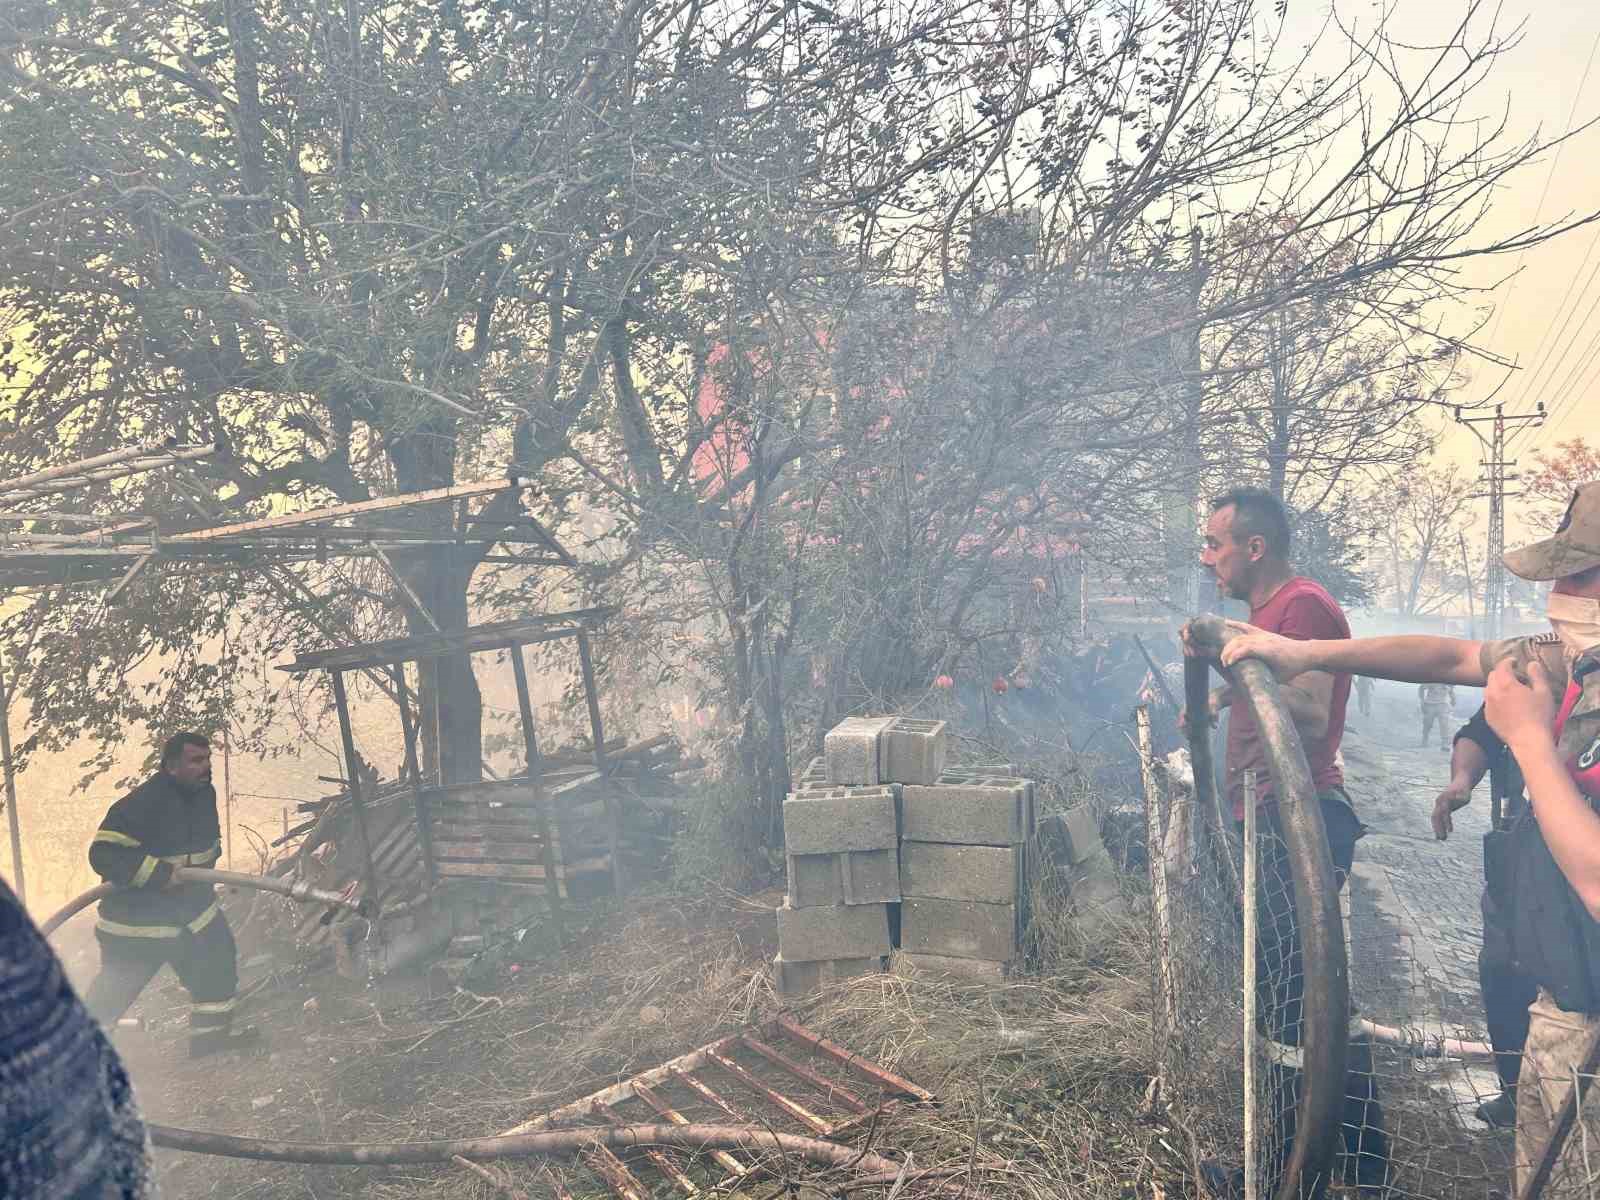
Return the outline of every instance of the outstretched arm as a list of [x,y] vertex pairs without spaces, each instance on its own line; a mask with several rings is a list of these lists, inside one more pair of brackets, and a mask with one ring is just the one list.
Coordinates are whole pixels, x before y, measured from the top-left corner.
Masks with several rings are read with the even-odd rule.
[[1240,634],[1225,645],[1220,658],[1224,666],[1231,666],[1242,658],[1253,657],[1266,662],[1280,681],[1287,682],[1308,671],[1357,674],[1417,684],[1432,682],[1482,686],[1487,678],[1480,660],[1481,643],[1459,639],[1409,635],[1354,639],[1299,641],[1268,633],[1243,623],[1230,621],[1227,628]]
[[1452,751],[1450,781],[1435,800],[1431,816],[1432,825],[1436,838],[1441,841],[1446,840],[1453,830],[1453,812],[1469,803],[1472,790],[1488,771],[1490,764],[1488,755],[1475,739],[1458,732]]

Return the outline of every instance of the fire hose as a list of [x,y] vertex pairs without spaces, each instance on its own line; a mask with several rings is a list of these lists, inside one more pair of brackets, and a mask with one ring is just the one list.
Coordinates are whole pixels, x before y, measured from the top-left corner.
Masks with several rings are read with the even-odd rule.
[[[301,903],[311,903],[329,906],[331,919],[333,909],[343,908],[370,919],[376,915],[376,908],[366,898],[358,901],[336,892],[315,888],[303,880],[293,881],[267,876],[180,866],[173,871],[173,879],[178,882],[218,884],[279,894]],[[58,911],[42,924],[41,930],[47,937],[81,910],[120,889],[113,884],[102,884],[80,895]]]
[[1268,762],[1293,884],[1296,920],[1301,946],[1304,981],[1299,1036],[1303,1065],[1292,1149],[1277,1186],[1279,1200],[1321,1194],[1329,1175],[1340,1132],[1347,1065],[1350,1007],[1348,969],[1334,870],[1316,790],[1301,742],[1271,670],[1259,661],[1245,658],[1226,670],[1216,661],[1224,645],[1235,637],[1220,617],[1208,616],[1190,621],[1187,641],[1207,657],[1186,659],[1185,688],[1198,805],[1204,814],[1216,802],[1209,727],[1205,719],[1209,667],[1217,665],[1254,717]]

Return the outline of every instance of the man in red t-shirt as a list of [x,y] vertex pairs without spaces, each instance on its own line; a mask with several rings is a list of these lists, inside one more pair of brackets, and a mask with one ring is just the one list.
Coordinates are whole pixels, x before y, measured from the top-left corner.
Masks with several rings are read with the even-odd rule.
[[[1285,509],[1269,492],[1240,487],[1215,498],[1200,562],[1214,575],[1223,594],[1250,605],[1250,625],[1297,640],[1324,640],[1350,637],[1350,626],[1336,601],[1318,582],[1296,574],[1289,563],[1290,531]],[[1299,675],[1281,691],[1298,730],[1318,793],[1342,789],[1343,773],[1338,761],[1352,676],[1315,671]],[[1243,705],[1231,712],[1225,761],[1234,818],[1242,821],[1243,773],[1255,771],[1259,801],[1264,805],[1272,799],[1272,785],[1253,714]],[[1212,716],[1233,702],[1229,689],[1223,687],[1212,694]]]
[[[1253,713],[1244,705],[1233,706],[1230,690],[1222,687],[1210,695],[1211,716],[1231,707],[1225,761],[1228,789],[1235,821],[1243,821],[1245,773],[1254,773],[1260,815],[1257,960],[1259,1021],[1273,1053],[1271,1097],[1276,1134],[1267,1168],[1272,1192],[1293,1140],[1304,982],[1292,879],[1266,754]],[[1294,640],[1349,639],[1350,627],[1336,601],[1319,583],[1295,573],[1289,561],[1291,533],[1286,509],[1269,491],[1238,487],[1213,499],[1201,559],[1225,595],[1250,605],[1249,624]],[[1320,803],[1337,880],[1342,887],[1353,860],[1354,843],[1363,831],[1344,790],[1339,751],[1353,676],[1308,670],[1284,682],[1280,692],[1300,735]],[[1343,1126],[1346,1180],[1362,1189],[1382,1189],[1387,1171],[1387,1145],[1373,1084],[1370,1045],[1351,1044]],[[1213,1167],[1212,1190],[1233,1191],[1240,1185],[1238,1174]]]

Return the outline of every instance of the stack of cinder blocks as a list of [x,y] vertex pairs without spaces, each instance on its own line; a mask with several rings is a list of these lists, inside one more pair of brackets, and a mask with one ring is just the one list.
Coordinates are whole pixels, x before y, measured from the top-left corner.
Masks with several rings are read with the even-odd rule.
[[1000,980],[1018,959],[1027,918],[1028,846],[1036,827],[1033,783],[1001,772],[1007,768],[986,768],[978,772],[954,770],[942,773],[934,785],[904,786],[902,794],[900,859],[902,904],[899,946],[904,960],[917,968],[992,980]]
[[945,722],[895,718],[850,718],[826,735],[823,756],[807,766],[784,806],[788,889],[784,906],[778,912],[780,951],[774,965],[779,992],[798,995],[839,979],[882,970],[885,957],[897,946],[916,967],[998,978],[1015,959],[1024,921],[1027,890],[1026,844],[1034,829],[1032,784],[1009,774],[1009,767],[945,771],[949,735]]

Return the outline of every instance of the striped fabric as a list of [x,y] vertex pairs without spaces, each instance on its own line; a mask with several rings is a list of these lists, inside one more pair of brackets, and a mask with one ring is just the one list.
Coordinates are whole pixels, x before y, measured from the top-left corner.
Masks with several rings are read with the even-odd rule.
[[213,902],[195,918],[182,925],[158,925],[154,924],[136,925],[111,920],[105,917],[98,918],[96,926],[100,931],[118,936],[153,939],[177,939],[186,931],[196,935],[221,914],[220,903]]
[[154,1195],[146,1133],[119,1057],[69,985],[60,964],[5,883],[0,880],[0,1196],[52,1200],[143,1200]]

